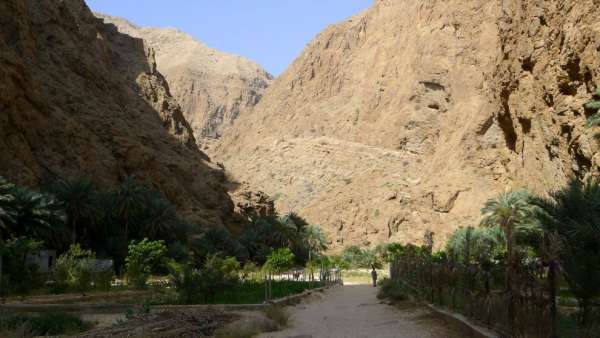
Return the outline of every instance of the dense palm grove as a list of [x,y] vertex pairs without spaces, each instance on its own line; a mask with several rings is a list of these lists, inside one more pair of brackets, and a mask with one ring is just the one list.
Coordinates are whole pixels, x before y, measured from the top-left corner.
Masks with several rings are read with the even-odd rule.
[[[174,206],[158,192],[129,177],[112,190],[102,190],[91,180],[56,180],[41,191],[35,191],[0,178],[0,227],[2,259],[0,284],[2,294],[24,294],[42,286],[46,280],[61,281],[62,287],[54,285],[51,291],[84,290],[91,285],[109,287],[113,274],[124,277],[130,286],[143,288],[151,274],[171,275],[175,281],[188,278],[213,279],[211,285],[228,285],[228,275],[236,283],[242,267],[256,270],[270,260],[277,260],[277,249],[285,248],[290,252],[289,267],[320,264],[324,260],[322,253],[328,242],[320,227],[309,224],[299,216],[293,213],[280,217],[276,215],[250,215],[238,239],[222,227],[205,229],[178,217]],[[53,249],[60,255],[52,276],[37,274],[36,266],[27,264],[26,258],[42,249]],[[96,258],[113,260],[114,264],[109,271],[96,271],[87,265]]]
[[407,293],[415,293],[420,297],[434,303],[449,307],[493,327],[507,335],[518,337],[596,337],[600,331],[600,305],[600,184],[594,178],[583,181],[574,179],[564,189],[551,193],[548,198],[530,195],[526,190],[504,193],[486,202],[482,210],[483,219],[479,226],[461,227],[450,237],[442,251],[433,252],[433,234],[426,234],[423,246],[394,246],[387,259],[392,263],[392,281],[386,282],[384,294],[402,298]]

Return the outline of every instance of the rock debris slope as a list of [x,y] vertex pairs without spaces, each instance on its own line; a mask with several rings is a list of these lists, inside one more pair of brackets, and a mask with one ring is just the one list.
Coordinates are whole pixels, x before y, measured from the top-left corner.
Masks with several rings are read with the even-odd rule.
[[221,52],[208,47],[187,34],[172,28],[139,27],[121,18],[97,13],[98,17],[103,18],[105,22],[115,24],[120,32],[142,39],[155,50],[158,69],[166,78],[174,96],[180,104],[186,119],[190,122],[196,138],[203,148],[209,148],[211,144],[223,134],[223,130],[230,125],[239,116],[259,102],[265,90],[272,80],[272,76],[254,62],[242,57]]
[[175,203],[182,214],[205,226],[231,226],[234,206],[224,188],[225,176],[221,168],[211,163],[206,155],[199,151],[190,126],[170,93],[164,77],[156,70],[153,51],[146,48],[141,40],[119,33],[113,25],[106,25],[94,16],[82,0],[39,1],[35,0],[2,0],[0,7],[0,174],[18,182],[33,186],[43,184],[57,177],[90,177],[107,186],[114,185],[130,174],[159,190]]
[[420,242],[426,229],[435,231],[438,245],[458,226],[478,224],[482,202],[506,189],[527,186],[540,194],[561,186],[569,175],[583,176],[597,170],[598,147],[584,125],[586,113],[582,107],[599,81],[600,26],[597,20],[600,9],[594,1],[456,0],[377,0],[370,9],[325,30],[310,43],[302,54],[267,90],[252,114],[241,116],[213,152],[237,178],[258,186],[274,197],[278,208],[300,212],[312,222],[324,225],[335,247],[351,244],[374,244],[387,241]]

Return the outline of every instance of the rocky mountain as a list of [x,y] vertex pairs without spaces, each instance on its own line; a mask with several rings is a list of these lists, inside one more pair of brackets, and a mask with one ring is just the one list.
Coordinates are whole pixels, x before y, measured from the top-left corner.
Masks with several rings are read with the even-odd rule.
[[526,186],[537,193],[543,193],[561,186],[572,174],[581,177],[598,171],[598,145],[593,138],[594,131],[585,127],[586,112],[583,107],[600,81],[600,25],[597,19],[600,10],[596,1],[538,0],[415,0],[376,0],[371,8],[345,21],[327,28],[310,43],[302,54],[267,90],[252,114],[241,116],[213,152],[237,178],[260,187],[275,198],[277,209],[298,211],[314,223],[323,224],[336,247],[352,244],[373,244],[387,241],[420,242],[426,229],[434,230],[438,247],[456,227],[478,224],[482,202],[502,191]]
[[272,80],[272,76],[254,62],[239,56],[225,53],[208,47],[187,34],[172,28],[139,27],[122,18],[96,13],[98,17],[103,18],[106,23],[111,23],[117,26],[120,32],[142,39],[155,50],[158,69],[166,77],[173,95],[180,104],[185,117],[190,122],[196,138],[203,148],[208,148],[212,142],[223,134],[223,129],[232,124],[235,119],[260,101],[264,91]]
[[198,148],[190,126],[170,93],[165,79],[157,70],[153,51],[145,47],[143,41],[121,33],[112,25],[107,25],[93,15],[83,0],[40,1],[36,0],[5,0],[0,3],[0,148],[0,174],[16,182],[33,186],[44,184],[57,177],[85,177],[93,179],[105,186],[111,186],[131,175],[161,191],[176,204],[181,214],[205,226],[231,226],[234,218],[234,206],[224,187],[226,180],[222,169],[211,162]]

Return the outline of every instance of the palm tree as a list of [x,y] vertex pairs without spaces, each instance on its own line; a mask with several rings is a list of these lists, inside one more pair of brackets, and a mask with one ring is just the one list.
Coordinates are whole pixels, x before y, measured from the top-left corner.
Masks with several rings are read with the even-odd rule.
[[[13,202],[14,202],[13,190],[15,189],[15,185],[9,182],[4,178],[0,175],[0,229],[5,228],[6,224],[10,224],[14,223],[14,217],[15,215]],[[1,233],[0,231],[0,240],[2,240]]]
[[282,223],[288,226],[295,228],[297,233],[302,233],[307,226],[309,225],[308,222],[296,213],[294,212],[290,212],[281,219],[281,223]]
[[13,206],[14,204],[15,221],[11,231],[16,236],[24,236],[42,240],[48,245],[61,245],[63,242],[63,228],[66,218],[64,211],[63,206],[54,196],[32,191],[22,187],[18,187],[13,190],[14,197]]
[[97,187],[95,183],[84,179],[79,180],[57,180],[51,187],[51,191],[57,198],[63,202],[68,219],[69,227],[71,231],[71,244],[77,244],[78,230],[86,220],[89,223],[95,222],[100,212],[97,197]]
[[12,225],[15,221],[15,212],[13,207],[14,197],[12,193],[15,187],[12,183],[8,182],[5,178],[0,176],[0,295],[2,291],[1,288],[3,279],[2,275],[3,265],[3,259],[4,253],[2,252],[4,244],[4,240],[2,235],[7,226],[7,224]]
[[143,214],[143,218],[141,222],[142,227],[141,232],[142,232],[141,237],[147,237],[152,239],[172,237],[176,224],[178,220],[175,207],[170,202],[166,200],[158,193],[152,193],[147,199]]
[[558,237],[549,243],[554,243],[554,249],[550,250],[553,255],[557,256],[571,290],[579,300],[581,311],[581,321],[585,324],[591,324],[591,301],[600,295],[600,184],[594,179],[588,179],[585,183],[573,178],[564,189],[551,193],[551,199],[538,198],[534,201],[544,210],[540,214],[541,223],[547,233]]
[[482,209],[482,213],[484,217],[481,224],[488,227],[499,227],[504,231],[507,247],[507,258],[509,265],[513,263],[515,241],[517,235],[524,235],[533,232],[540,232],[541,229],[537,220],[538,207],[532,203],[530,195],[525,189],[520,191],[504,193],[493,199],[488,200]]
[[327,236],[323,230],[320,226],[312,225],[308,225],[305,230],[303,236],[309,251],[309,255],[308,260],[311,261],[313,253],[318,254],[327,249]]
[[497,198],[488,200],[482,209],[482,213],[484,217],[482,221],[482,226],[493,227],[498,226],[504,231],[507,247],[507,267],[505,273],[505,284],[508,295],[508,309],[509,329],[512,330],[514,326],[515,312],[514,295],[512,281],[512,276],[515,271],[513,268],[514,260],[515,235],[532,232],[539,228],[535,221],[538,209],[532,202],[529,194],[525,189],[520,191],[510,192],[500,194]]
[[113,211],[116,218],[121,222],[124,227],[125,238],[129,238],[131,225],[138,221],[146,203],[148,190],[136,181],[134,177],[128,176],[113,194]]

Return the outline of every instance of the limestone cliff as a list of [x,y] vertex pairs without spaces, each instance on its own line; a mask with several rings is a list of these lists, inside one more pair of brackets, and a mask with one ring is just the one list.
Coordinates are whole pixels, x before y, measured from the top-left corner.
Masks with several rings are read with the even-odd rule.
[[176,204],[181,214],[205,226],[231,226],[234,206],[224,189],[225,175],[220,167],[211,163],[206,155],[199,151],[190,126],[170,93],[164,77],[157,71],[153,51],[144,47],[143,41],[120,33],[114,26],[105,24],[93,15],[83,0],[40,1],[36,0],[3,0],[0,5],[0,174],[17,182],[33,186],[43,184],[57,177],[87,177],[98,181],[104,186],[112,186],[130,174],[161,191]]
[[96,13],[98,17],[103,18],[106,23],[111,23],[117,26],[120,32],[142,39],[156,51],[158,70],[165,75],[174,96],[180,104],[186,119],[190,122],[196,138],[203,148],[209,148],[212,142],[223,134],[223,129],[231,125],[236,118],[259,102],[264,91],[271,82],[272,76],[254,62],[242,57],[222,52],[208,47],[187,34],[172,28],[139,27],[122,18]]
[[582,107],[600,80],[600,25],[597,19],[600,9],[595,1],[540,0],[536,1],[514,0],[377,0],[369,10],[325,30],[310,43],[300,57],[267,90],[253,112],[240,118],[214,151],[237,178],[260,187],[275,198],[278,209],[299,211],[312,222],[324,225],[334,245],[371,244],[388,241],[419,242],[427,228],[435,231],[438,246],[454,228],[479,223],[481,203],[505,189],[526,186],[540,194],[561,186],[569,175],[582,176],[597,170],[598,147],[584,125],[586,111]]

